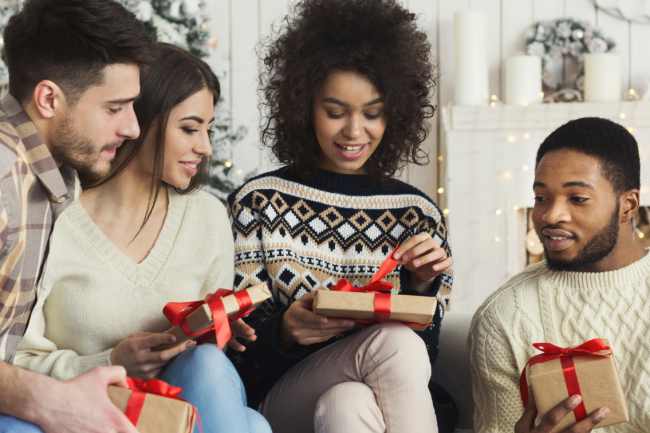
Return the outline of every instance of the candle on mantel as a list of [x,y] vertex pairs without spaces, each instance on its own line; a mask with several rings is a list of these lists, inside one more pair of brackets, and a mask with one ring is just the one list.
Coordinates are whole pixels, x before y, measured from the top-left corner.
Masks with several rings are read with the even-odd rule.
[[486,45],[487,35],[486,14],[482,11],[469,10],[456,13],[454,17],[454,104],[463,106],[487,105],[489,96],[488,79],[487,47]]
[[616,102],[621,100],[621,83],[620,60],[618,54],[614,53],[594,53],[585,55],[584,102]]
[[541,95],[542,89],[542,71],[541,58],[537,56],[527,55],[517,55],[506,58],[506,93],[505,102],[508,104],[515,104],[525,106],[535,103],[540,103],[542,99]]

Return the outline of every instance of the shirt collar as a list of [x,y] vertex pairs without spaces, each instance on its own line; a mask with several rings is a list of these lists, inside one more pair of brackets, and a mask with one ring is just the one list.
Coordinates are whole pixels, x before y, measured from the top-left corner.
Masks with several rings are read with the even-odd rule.
[[24,149],[17,149],[18,152],[24,151],[23,157],[28,161],[31,169],[36,175],[49,194],[51,202],[62,202],[66,200],[70,197],[69,192],[62,175],[48,148],[39,134],[35,126],[18,101],[12,95],[8,94],[0,102],[0,110],[5,114],[7,121],[15,130],[23,144]]

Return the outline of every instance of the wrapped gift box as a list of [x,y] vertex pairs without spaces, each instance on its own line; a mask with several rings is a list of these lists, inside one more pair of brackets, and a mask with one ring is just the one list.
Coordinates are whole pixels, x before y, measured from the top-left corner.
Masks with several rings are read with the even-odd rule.
[[[323,316],[368,321],[375,321],[374,293],[318,290],[315,295],[313,309],[315,313]],[[389,321],[402,322],[416,331],[425,330],[435,314],[437,301],[436,297],[431,297],[404,295],[389,295],[391,300]],[[367,326],[369,323],[356,322],[359,327]]]
[[[139,417],[135,426],[140,433],[192,433],[194,429],[195,419],[192,405],[184,401],[165,397],[147,393]],[[125,414],[131,395],[134,391],[113,386],[108,386],[108,395],[112,402]]]
[[[210,308],[207,304],[203,304],[198,309],[186,317],[187,323],[192,332],[200,332],[210,327],[213,323],[212,314]],[[252,301],[252,307],[254,308],[271,297],[271,293],[265,283],[262,283],[251,287],[246,290]],[[196,339],[201,336],[191,337],[186,336],[180,325],[173,327],[164,333],[175,335],[177,339],[175,343],[166,344],[155,346],[150,350],[157,351],[162,351],[174,347],[191,339]],[[240,307],[234,295],[229,295],[221,298],[227,315],[232,316],[240,311]]]
[[[590,414],[602,407],[607,407],[610,411],[610,415],[598,424],[598,428],[629,421],[628,411],[623,389],[620,380],[613,353],[606,356],[572,356],[575,367],[575,370],[587,414]],[[530,381],[540,419],[544,417],[547,413],[569,397],[561,360],[559,358],[530,366]],[[571,411],[552,432],[559,432],[576,423],[575,415]],[[608,340],[603,339],[604,345],[609,346]],[[610,351],[601,351],[604,355]]]

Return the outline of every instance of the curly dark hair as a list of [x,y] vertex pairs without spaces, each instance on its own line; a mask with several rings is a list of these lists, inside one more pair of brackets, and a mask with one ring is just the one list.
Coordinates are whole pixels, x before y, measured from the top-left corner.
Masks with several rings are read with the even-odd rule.
[[312,121],[312,106],[314,95],[332,71],[351,71],[367,76],[385,100],[386,129],[381,142],[364,167],[372,180],[385,180],[397,175],[410,161],[422,166],[429,162],[428,156],[420,147],[431,129],[427,120],[434,115],[435,109],[430,100],[436,83],[431,55],[431,46],[425,33],[417,28],[416,15],[401,7],[395,0],[302,0],[294,6],[291,14],[285,18],[276,35],[263,43],[261,58],[264,64],[260,75],[263,97],[260,106],[265,114],[262,120],[261,143],[271,148],[278,161],[303,178],[308,178],[316,174],[319,164],[318,144]]

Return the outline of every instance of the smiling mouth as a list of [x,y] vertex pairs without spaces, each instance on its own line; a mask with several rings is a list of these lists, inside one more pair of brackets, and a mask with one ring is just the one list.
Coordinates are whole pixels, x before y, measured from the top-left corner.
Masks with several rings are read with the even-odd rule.
[[358,145],[343,145],[336,143],[335,144],[336,146],[345,153],[352,155],[355,155],[359,153],[364,150],[366,144]]

